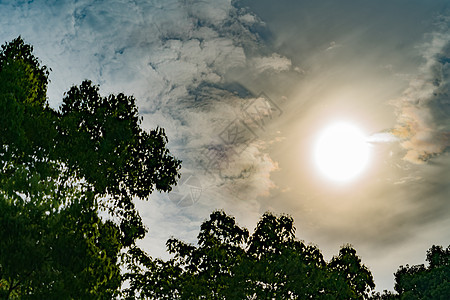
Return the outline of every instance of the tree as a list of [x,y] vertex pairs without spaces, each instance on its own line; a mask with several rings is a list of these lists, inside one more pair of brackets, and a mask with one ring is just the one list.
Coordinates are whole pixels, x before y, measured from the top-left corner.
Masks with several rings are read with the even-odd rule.
[[450,299],[450,245],[445,249],[441,246],[437,246],[433,245],[427,252],[426,260],[429,264],[427,268],[423,265],[401,266],[395,274],[395,290],[398,294],[400,299]]
[[47,201],[35,195],[28,201],[17,200],[12,203],[3,197],[0,202],[1,215],[0,260],[2,284],[0,296],[5,298],[38,299],[72,299],[106,297],[111,298],[118,294],[118,288],[121,282],[120,269],[118,262],[119,252],[121,248],[117,229],[111,221],[102,222],[90,203],[93,199],[86,199],[84,195],[71,195],[71,205],[59,212],[55,211]]
[[175,256],[167,261],[153,260],[140,250],[133,255],[135,269],[127,275],[131,286],[126,290],[128,298],[143,297],[154,299],[367,299],[370,291],[374,288],[373,278],[369,270],[362,264],[354,249],[346,245],[328,264],[317,247],[305,244],[295,239],[295,228],[291,217],[283,215],[278,217],[270,213],[264,213],[251,236],[247,229],[237,226],[234,218],[227,215],[222,211],[215,211],[210,215],[210,219],[203,223],[199,232],[197,246],[188,244],[173,238],[167,241],[168,252]]
[[370,299],[375,300],[395,300],[400,299],[399,295],[393,292],[386,290],[384,290],[383,293],[375,292]]
[[426,260],[428,264],[427,268],[424,264],[409,266],[400,266],[394,275],[395,277],[395,284],[394,286],[396,293],[385,291],[381,294],[377,293],[370,299],[379,299],[386,300],[403,299],[407,300],[412,299],[450,299],[450,245],[445,249],[441,246],[434,245],[427,251]]
[[[59,111],[49,107],[46,98],[49,70],[32,54],[33,48],[19,37],[3,46],[0,52],[0,297],[5,298],[55,299],[110,298],[118,296],[123,279],[119,269],[125,262],[126,257],[136,251],[135,241],[145,235],[146,230],[139,215],[134,206],[132,198],[146,199],[154,190],[169,191],[179,176],[180,161],[174,158],[166,148],[167,138],[163,129],[159,128],[146,132],[140,126],[141,120],[133,97],[121,94],[104,97],[100,96],[98,87],[86,80],[79,86],[74,86],[66,93]],[[98,215],[101,210],[110,217],[102,218]]]
[[270,213],[265,213],[262,217],[249,241],[247,252],[248,256],[246,269],[248,269],[249,279],[247,283],[247,289],[250,295],[260,299],[271,299],[275,298],[280,299],[287,299],[308,298],[312,296],[319,297],[325,292],[326,278],[326,263],[318,248],[314,246],[307,246],[302,242],[295,239],[295,229],[292,218],[284,215],[277,217]]
[[128,298],[132,299],[143,296],[153,299],[217,299],[224,294],[230,299],[239,299],[242,291],[237,291],[237,285],[240,279],[236,269],[245,254],[243,246],[248,237],[248,231],[237,226],[234,219],[219,211],[211,214],[209,221],[205,221],[201,226],[201,231],[198,236],[199,247],[190,245],[176,239],[168,239],[167,244],[169,252],[175,254],[175,258],[166,262],[159,260],[152,260],[143,252],[137,251],[134,256],[134,265],[141,265],[141,269],[134,269],[126,275],[130,282],[130,287],[127,291]]
[[370,293],[375,286],[371,272],[362,264],[360,258],[356,255],[356,251],[348,245],[341,248],[338,256],[333,257],[328,266],[330,270],[334,285],[333,289],[339,298],[358,299],[366,299],[369,297]]
[[66,178],[76,173],[77,178],[81,178],[89,182],[89,187],[99,198],[109,196],[110,203],[101,203],[105,209],[109,207],[109,212],[121,219],[120,227],[122,235],[122,241],[125,246],[131,246],[136,239],[143,238],[145,231],[139,216],[132,201],[133,196],[145,200],[154,190],[165,191],[170,191],[172,185],[176,183],[181,162],[172,157],[166,147],[167,138],[163,129],[159,128],[146,132],[140,128],[140,120],[134,98],[122,94],[100,97],[97,86],[93,86],[90,81],[85,81],[78,87],[74,86],[66,93],[58,117],[58,126],[57,135],[55,139],[54,156],[66,166],[65,173]]

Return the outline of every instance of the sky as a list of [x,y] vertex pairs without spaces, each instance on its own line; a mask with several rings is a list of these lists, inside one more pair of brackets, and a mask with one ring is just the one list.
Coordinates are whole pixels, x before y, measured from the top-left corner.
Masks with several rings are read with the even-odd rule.
[[[156,193],[147,201],[135,201],[149,232],[140,245],[153,257],[169,258],[164,244],[171,236],[194,244],[201,224],[213,210],[220,209],[235,217],[240,225],[252,230],[264,212],[285,213],[294,217],[298,239],[318,246],[328,261],[343,244],[351,244],[374,275],[378,290],[393,289],[394,273],[400,265],[424,263],[426,251],[433,244],[446,246],[450,245],[450,97],[450,4],[445,0],[422,1],[414,0],[271,1],[187,0],[142,1],[138,0],[20,1],[0,1],[0,42],[5,43],[20,35],[33,46],[36,56],[51,69],[48,96],[50,105],[55,108],[61,103],[64,92],[88,78],[98,85],[103,95],[121,92],[136,97],[144,128],[164,127],[168,136],[170,152],[183,161],[182,178],[171,194]],[[371,153],[367,165],[358,176],[347,182],[332,181],[320,173],[314,162],[314,146],[323,129],[334,122],[350,122],[364,134]]]

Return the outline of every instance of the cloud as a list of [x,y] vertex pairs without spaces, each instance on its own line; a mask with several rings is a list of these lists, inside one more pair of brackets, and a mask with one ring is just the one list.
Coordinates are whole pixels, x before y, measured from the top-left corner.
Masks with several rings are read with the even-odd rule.
[[[404,91],[402,96],[393,103],[398,108],[397,117],[397,125],[392,131],[393,134],[402,140],[401,145],[407,151],[403,159],[412,163],[419,164],[425,163],[433,157],[437,156],[447,151],[450,145],[450,102],[449,98],[450,92],[450,36],[445,30],[442,32],[436,32],[429,35],[430,41],[422,48],[425,62],[421,70],[421,75],[411,81],[408,88]],[[441,28],[444,24],[445,23],[441,23]]]
[[[417,49],[412,46],[431,28],[430,16],[448,5],[446,0],[408,3],[387,1],[369,3],[328,1],[324,2],[286,1],[282,4],[268,1],[255,1],[251,3],[270,26],[270,33],[260,17],[242,6],[248,5],[241,1],[142,0],[0,1],[0,41],[9,41],[20,35],[34,46],[36,55],[51,68],[49,92],[50,104],[56,107],[70,86],[88,78],[101,85],[102,94],[122,92],[136,97],[145,128],[164,127],[169,137],[169,149],[184,162],[182,172],[194,174],[201,184],[202,193],[198,203],[188,207],[177,207],[166,195],[154,194],[149,202],[138,201],[137,205],[150,232],[143,242],[150,255],[165,255],[165,242],[170,235],[193,243],[201,221],[207,218],[212,209],[223,208],[250,229],[254,227],[261,213],[268,209],[292,213],[299,227],[299,237],[319,244],[322,250],[334,255],[342,242],[353,242],[358,249],[368,249],[363,257],[373,268],[389,261],[389,267],[381,272],[385,278],[384,287],[392,287],[392,274],[399,264],[413,262],[404,251],[417,251],[421,263],[427,247],[436,241],[448,240],[448,193],[448,159],[443,154],[448,146],[449,116],[448,90],[449,72],[448,21],[444,16],[437,21],[441,31],[426,36],[430,42],[419,49],[423,54],[423,66],[414,80],[410,79],[417,65]],[[395,130],[372,134],[368,139],[373,144],[377,160],[368,176],[349,191],[334,189],[316,178],[309,164],[309,145],[313,140],[314,128],[328,116],[343,111],[359,116],[369,123],[375,119],[374,132],[392,122],[390,109],[380,109],[380,102],[397,96],[405,88],[404,79],[411,83],[395,103],[398,114]],[[272,133],[279,130],[287,139],[279,145],[270,144],[281,137]],[[407,161],[422,163],[427,160],[426,167],[399,161],[403,155]],[[238,140],[231,139],[235,129],[244,129]],[[261,90],[274,97],[272,102],[258,95]],[[290,96],[282,105],[276,99],[282,95]],[[277,46],[287,58],[271,49]],[[423,247],[417,247],[417,235],[421,239]],[[282,187],[276,190],[274,180]],[[408,240],[407,246],[396,247]],[[301,61],[302,69],[294,64]]]
[[328,47],[324,50],[326,51],[330,51],[337,48],[343,46],[339,44],[338,45],[335,41],[331,41],[333,42],[330,42]]
[[270,56],[260,57],[256,57],[252,59],[253,66],[256,70],[260,72],[269,71],[281,72],[282,71],[289,71],[291,67],[291,61],[285,57],[283,57],[276,53],[274,53]]
[[[277,169],[277,164],[267,154],[264,128],[258,127],[246,110],[258,97],[234,79],[234,75],[245,72],[252,75],[252,80],[258,83],[258,76],[270,77],[295,68],[289,59],[267,48],[263,39],[265,25],[255,14],[229,0],[205,1],[179,1],[175,0],[133,1],[122,0],[98,1],[81,0],[73,2],[38,1],[18,3],[14,1],[0,3],[0,39],[7,41],[21,34],[26,41],[34,45],[38,57],[53,70],[50,75],[49,98],[51,105],[56,106],[61,101],[63,92],[87,78],[100,85],[101,93],[122,92],[135,95],[146,128],[160,126],[165,128],[170,141],[169,147],[175,155],[183,161],[183,170],[195,173],[215,193],[228,193],[234,190],[232,197],[251,200],[267,192],[276,185],[270,179],[271,172]],[[230,163],[224,167],[205,167],[199,163],[210,149],[212,154],[230,158]],[[231,142],[224,136],[234,123],[247,130],[240,140]],[[273,102],[264,108],[273,107],[277,110]],[[264,88],[259,84],[255,84],[256,88]]]

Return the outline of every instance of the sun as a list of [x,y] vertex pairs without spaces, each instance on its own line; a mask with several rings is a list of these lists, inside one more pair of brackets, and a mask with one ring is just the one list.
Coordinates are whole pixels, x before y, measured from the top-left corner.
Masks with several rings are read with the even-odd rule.
[[316,165],[321,173],[329,179],[339,182],[348,182],[357,177],[366,167],[368,163],[370,154],[370,147],[366,140],[366,137],[360,129],[351,123],[345,122],[338,122],[332,124],[324,129],[319,135],[313,151],[314,159]]

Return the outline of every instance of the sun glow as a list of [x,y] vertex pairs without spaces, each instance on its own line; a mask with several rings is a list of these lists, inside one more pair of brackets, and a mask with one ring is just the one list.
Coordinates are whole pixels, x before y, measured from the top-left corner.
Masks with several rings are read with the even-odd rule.
[[357,127],[349,123],[343,122],[339,122],[326,127],[320,134],[316,142],[314,149],[314,157],[315,163],[322,174],[326,177],[334,181],[342,182],[346,182],[356,178],[367,166],[370,154],[370,149],[365,136]]

